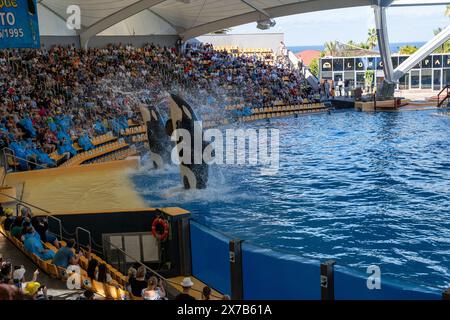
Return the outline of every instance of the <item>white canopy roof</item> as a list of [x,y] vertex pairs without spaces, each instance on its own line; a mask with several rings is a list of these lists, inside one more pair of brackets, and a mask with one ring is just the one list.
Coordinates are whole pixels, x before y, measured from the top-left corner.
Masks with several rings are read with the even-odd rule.
[[[59,17],[61,27],[69,15],[66,11],[70,5],[78,5],[81,10],[81,29],[72,33],[80,35],[82,42],[97,34],[115,34],[120,31],[130,34],[177,34],[186,39],[191,38],[214,31],[260,20],[295,14],[331,9],[374,5],[378,0],[94,0],[38,0],[40,17],[40,23],[46,32],[52,32],[52,28],[46,28],[46,24],[51,24],[49,17]],[[380,0],[385,3],[418,4],[448,4],[450,1],[436,0],[396,0]],[[60,33],[64,30],[53,30]]]

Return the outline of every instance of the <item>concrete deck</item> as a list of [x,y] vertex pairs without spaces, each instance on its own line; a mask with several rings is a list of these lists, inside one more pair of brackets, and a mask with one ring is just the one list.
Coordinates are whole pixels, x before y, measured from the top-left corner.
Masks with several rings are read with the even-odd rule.
[[[88,211],[90,212],[135,209],[148,207],[145,202],[135,189],[128,176],[128,172],[137,168],[139,164],[139,159],[126,160],[81,166],[30,171],[17,173],[7,173],[4,185],[16,187],[17,197],[26,202],[55,214],[60,214],[72,212]],[[34,214],[46,214],[36,209],[32,209]]]

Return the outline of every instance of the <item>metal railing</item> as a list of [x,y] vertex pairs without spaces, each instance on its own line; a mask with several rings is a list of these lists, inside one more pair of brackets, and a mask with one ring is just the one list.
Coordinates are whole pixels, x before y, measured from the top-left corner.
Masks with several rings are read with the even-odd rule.
[[[48,166],[44,164],[40,164],[33,161],[16,156],[14,150],[11,149],[7,147],[6,147],[2,149],[4,162],[5,170],[7,172],[10,166],[8,161],[8,157],[10,157],[14,163],[16,160],[23,161],[28,164],[31,164],[37,167],[39,167],[43,169],[48,169]],[[14,169],[17,170],[17,166],[13,164]]]
[[80,227],[76,227],[75,232],[75,234],[77,247],[78,251],[80,247],[79,235],[79,231],[82,231],[89,235],[88,236],[89,247],[92,248],[92,241],[91,232],[88,230],[84,228]]
[[[437,103],[437,107],[441,107],[444,102],[450,97],[449,90],[450,92],[450,85],[448,85],[442,89],[437,96],[438,100]],[[445,91],[445,96],[441,101],[441,96]]]

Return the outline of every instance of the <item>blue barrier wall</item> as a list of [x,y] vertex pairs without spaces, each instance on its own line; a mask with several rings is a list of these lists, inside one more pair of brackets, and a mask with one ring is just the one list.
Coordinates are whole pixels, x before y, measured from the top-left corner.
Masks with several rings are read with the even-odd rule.
[[283,254],[266,249],[262,249],[244,242],[242,246],[243,256],[243,267],[244,299],[248,300],[255,299],[307,299],[309,300],[321,298],[320,287],[320,266],[319,262],[309,261],[293,255]]
[[338,300],[437,300],[441,299],[441,294],[434,292],[426,292],[421,288],[411,286],[407,286],[403,283],[397,283],[391,280],[383,278],[381,273],[381,289],[368,289],[367,284],[367,280],[370,275],[368,274],[358,274],[341,266],[335,266],[335,299]]
[[[262,300],[275,299],[298,300],[321,300],[320,275],[320,265],[319,261],[310,260],[294,255],[282,253],[243,242],[242,248],[243,287],[245,300]],[[231,290],[229,251],[229,238],[191,220],[190,224],[192,259],[192,272],[194,276],[224,294],[230,294]],[[416,286],[412,286],[385,278],[381,274],[381,289],[368,289],[367,280],[370,275],[335,265],[335,300],[441,300],[440,292],[428,291]]]
[[190,225],[191,248],[192,262],[192,274],[196,277],[221,293],[230,295],[231,291],[230,286],[229,239],[224,236],[209,229],[191,220]]

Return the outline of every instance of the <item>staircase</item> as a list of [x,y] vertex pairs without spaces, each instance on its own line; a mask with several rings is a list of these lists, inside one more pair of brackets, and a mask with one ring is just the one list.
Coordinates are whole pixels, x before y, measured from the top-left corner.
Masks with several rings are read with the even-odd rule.
[[437,96],[437,107],[445,107],[444,103],[450,98],[450,85],[447,85],[446,87],[441,90],[441,91]]

